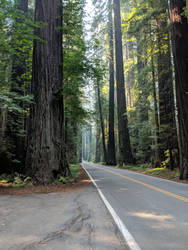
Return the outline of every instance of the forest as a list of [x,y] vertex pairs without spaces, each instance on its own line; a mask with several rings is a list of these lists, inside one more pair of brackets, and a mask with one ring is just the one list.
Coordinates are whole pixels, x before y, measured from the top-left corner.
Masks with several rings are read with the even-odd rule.
[[0,175],[23,175],[32,179],[33,183],[45,185],[51,183],[60,178],[71,177],[70,165],[79,163],[83,160],[122,168],[131,167],[169,170],[168,173],[175,172],[180,180],[188,180],[188,16],[187,0],[52,0],[0,0]]

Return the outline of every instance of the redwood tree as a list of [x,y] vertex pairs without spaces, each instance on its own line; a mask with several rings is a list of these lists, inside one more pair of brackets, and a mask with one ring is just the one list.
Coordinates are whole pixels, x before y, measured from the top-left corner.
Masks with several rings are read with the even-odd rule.
[[61,0],[36,0],[35,18],[35,22],[41,23],[40,27],[35,29],[35,35],[39,38],[34,40],[33,62],[32,91],[34,98],[34,103],[31,108],[30,119],[28,129],[28,140],[26,160],[26,168],[28,173],[37,183],[46,184],[50,183],[59,175],[67,176],[69,174],[69,170],[65,154],[63,120],[63,99],[61,94],[62,82],[62,5]]
[[97,76],[97,90],[98,102],[99,108],[100,122],[101,126],[102,138],[103,149],[104,157],[104,161],[107,162],[107,156],[106,147],[105,138],[105,134],[104,123],[102,110],[101,97],[99,82],[100,80]]
[[180,179],[188,179],[188,52],[187,48],[188,40],[188,22],[187,17],[184,16],[184,9],[186,6],[186,0],[170,0],[170,18],[172,26],[172,39],[174,60],[176,79],[176,83],[177,103],[178,111],[179,133],[180,159]]
[[109,47],[110,51],[109,60],[109,123],[108,140],[108,144],[107,163],[109,165],[116,165],[115,143],[114,126],[114,57],[113,34],[112,12],[112,0],[109,0],[109,25]]
[[124,77],[123,61],[122,40],[121,22],[120,9],[120,2],[119,0],[115,0],[113,1],[114,5],[113,4],[114,12],[114,18],[115,40],[116,62],[116,70],[117,92],[117,97],[118,119],[118,126],[119,148],[119,164],[121,165],[134,162],[131,150],[130,140],[128,126],[127,113],[126,106],[125,94]]
[[169,35],[167,23],[167,2],[159,0],[158,2],[158,6],[161,6],[162,9],[156,19],[157,24],[158,36],[157,35],[158,43],[158,79],[159,101],[159,134],[160,156],[159,163],[165,160],[165,153],[168,149],[169,153],[169,167],[173,170],[177,163],[177,157],[178,147],[176,127],[175,116],[175,110],[173,88],[173,81],[171,59],[170,52]]

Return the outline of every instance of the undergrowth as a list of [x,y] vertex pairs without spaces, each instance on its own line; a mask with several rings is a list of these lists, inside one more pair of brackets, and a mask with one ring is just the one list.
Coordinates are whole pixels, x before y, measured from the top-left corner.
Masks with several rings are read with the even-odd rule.
[[77,180],[80,174],[79,169],[79,165],[77,164],[72,164],[70,165],[71,177],[65,177],[61,176],[58,180],[55,181],[56,184],[60,184],[63,183],[61,184],[75,183]]
[[155,168],[151,168],[151,164],[147,163],[146,164],[132,165],[127,165],[122,167],[118,166],[116,167],[138,172],[155,176],[162,177],[169,179],[174,179],[178,177],[179,177],[179,169],[175,169],[172,171],[169,169],[165,167]]
[[[0,175],[0,185],[4,186],[5,187],[13,187],[18,188],[28,186],[32,186],[32,180],[30,177],[17,173],[13,173],[15,174],[4,174]],[[79,169],[79,164],[72,164],[70,165],[71,177],[65,177],[61,176],[61,177],[53,183],[57,184],[62,184],[75,183],[77,180],[80,174]]]

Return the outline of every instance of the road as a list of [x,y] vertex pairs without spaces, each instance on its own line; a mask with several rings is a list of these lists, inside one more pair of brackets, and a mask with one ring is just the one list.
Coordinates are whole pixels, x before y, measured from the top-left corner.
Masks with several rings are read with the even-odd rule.
[[188,250],[188,185],[174,182],[137,173],[120,169],[112,168],[91,163],[83,162],[84,167],[92,177],[105,197],[122,221],[130,233],[134,238],[140,249],[145,250]]

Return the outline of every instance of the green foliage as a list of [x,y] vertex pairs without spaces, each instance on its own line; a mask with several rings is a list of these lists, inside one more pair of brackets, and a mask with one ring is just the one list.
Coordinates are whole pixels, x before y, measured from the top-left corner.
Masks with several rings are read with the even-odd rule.
[[188,4],[184,9],[184,14],[187,18],[188,16]]
[[62,184],[75,183],[77,181],[80,174],[79,169],[79,165],[77,164],[70,164],[71,177],[65,177],[61,176],[55,183],[57,184],[61,184],[62,182]]
[[125,165],[122,167],[118,166],[118,167],[123,168],[129,170],[135,171],[139,171],[144,170],[150,168],[150,163],[144,163],[146,164],[132,165]]
[[31,178],[18,173],[13,173],[15,174],[7,175],[9,174],[4,174],[0,175],[0,185],[6,184],[6,187],[16,187],[20,188],[18,187],[30,186],[32,185],[31,180]]
[[65,128],[67,153],[68,159],[71,163],[80,162],[81,140],[81,126],[85,123],[88,116],[87,110],[83,106],[83,98],[84,94],[83,91],[86,85],[86,79],[90,74],[90,67],[91,63],[86,56],[87,49],[86,43],[84,39],[84,10],[85,0],[67,0],[63,2],[64,11],[63,9],[63,87],[62,92],[64,99],[65,123]]
[[[132,147],[134,155],[137,161],[141,163],[143,162],[152,161],[154,157],[154,153],[158,145],[156,145],[156,131],[154,103],[154,98],[153,94],[156,87],[153,82],[157,82],[158,73],[157,69],[158,65],[158,56],[159,50],[157,41],[159,34],[157,27],[157,19],[163,20],[167,17],[164,10],[168,8],[168,0],[158,2],[150,0],[142,1],[129,1],[130,4],[124,10],[122,14],[123,18],[122,24],[123,32],[123,36],[126,46],[125,68],[127,84],[129,89],[128,102],[128,111],[129,125]],[[160,48],[161,52],[166,53],[168,49],[165,46]]]
[[155,175],[161,177],[166,177],[170,179],[173,179],[179,176],[179,170],[170,171],[169,169],[162,167],[160,168],[148,169],[147,168],[146,173],[153,175]]
[[0,94],[0,108],[2,111],[5,110],[12,113],[18,113],[23,114],[28,111],[24,108],[18,104],[21,102],[24,106],[25,107],[30,107],[28,106],[32,103],[33,97],[33,96],[29,94],[24,96],[17,94],[19,93],[7,91],[2,91]]
[[174,179],[178,177],[179,175],[179,169],[174,169],[176,170],[172,171],[164,167],[156,168],[151,168],[151,164],[147,163],[146,164],[136,165],[129,165],[123,166],[124,169],[133,171],[140,172],[146,174],[147,174],[164,178],[170,179]]
[[85,84],[85,78],[88,73],[89,69],[89,62],[86,57],[86,52],[87,48],[85,44],[84,38],[83,27],[83,15],[84,1],[77,1],[67,0],[62,4],[64,5],[63,32],[64,32],[63,39],[63,74],[64,80],[63,93],[65,101],[65,115],[70,119],[77,120],[78,123],[81,123],[86,115],[85,111],[82,107],[82,103],[81,99],[82,95],[82,89]]
[[[32,184],[31,178],[22,174],[16,173],[16,172],[12,174],[4,174],[0,175],[0,185],[5,185],[6,183],[6,187],[20,187],[31,186]],[[62,184],[75,183],[78,179],[80,174],[79,169],[79,165],[77,164],[72,164],[70,165],[71,177],[65,177],[61,176],[57,181],[54,182],[57,184]]]
[[20,158],[16,154],[15,138],[25,138],[25,130],[24,119],[29,113],[29,107],[32,102],[32,97],[29,92],[31,77],[32,61],[33,31],[34,24],[32,18],[33,14],[33,10],[29,10],[27,14],[25,14],[18,8],[17,1],[5,0],[0,2],[0,15],[1,19],[0,26],[0,100],[0,144],[1,170],[5,167],[8,172],[8,167],[20,164]]

